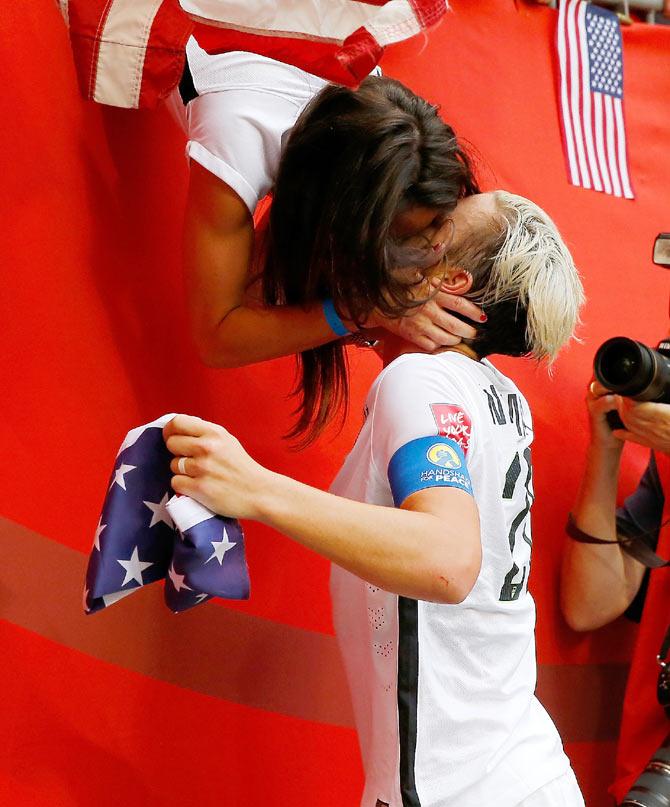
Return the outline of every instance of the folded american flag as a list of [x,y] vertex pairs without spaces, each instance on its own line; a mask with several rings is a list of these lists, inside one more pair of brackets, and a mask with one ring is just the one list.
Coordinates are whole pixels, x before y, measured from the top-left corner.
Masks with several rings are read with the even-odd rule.
[[275,0],[134,0],[56,0],[68,24],[79,82],[85,97],[101,103],[127,108],[152,107],[179,83],[184,65],[186,40],[193,34],[206,52],[217,53],[238,50],[258,53],[296,66],[331,81],[355,87],[378,63],[386,46],[412,37],[426,30],[439,21],[447,11],[447,0]]
[[188,497],[174,495],[170,500],[171,456],[163,440],[162,429],[175,415],[168,414],[148,424],[135,428],[128,433],[119,450],[96,532],[87,570],[83,609],[88,613],[94,613],[116,602],[142,586],[165,578],[165,602],[172,611],[181,612],[214,596],[232,599],[246,599],[250,594],[242,528],[237,521],[217,515]]

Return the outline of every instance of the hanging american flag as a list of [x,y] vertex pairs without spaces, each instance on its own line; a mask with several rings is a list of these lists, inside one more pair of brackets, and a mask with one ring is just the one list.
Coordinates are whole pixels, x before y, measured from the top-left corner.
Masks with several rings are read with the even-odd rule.
[[208,53],[218,53],[237,50],[253,52],[294,65],[328,80],[355,87],[378,63],[386,46],[412,37],[428,29],[443,17],[448,7],[446,0],[278,0],[85,0],[56,0],[68,25],[81,90],[86,98],[102,103],[127,108],[151,107],[167,96],[180,80],[184,66],[186,40],[192,35]]
[[130,431],[119,450],[96,532],[87,570],[83,609],[88,613],[94,613],[116,602],[144,585],[165,579],[165,601],[172,612],[184,611],[214,596],[230,599],[246,599],[249,595],[249,582],[242,529],[237,521],[219,516],[188,497],[174,495],[170,500],[171,456],[163,441],[162,429],[174,415],[170,414]]
[[629,175],[623,102],[623,60],[622,39],[618,18],[614,13],[580,0],[561,0],[559,7],[557,41],[560,76],[560,105],[564,146],[570,182],[575,185],[630,199],[634,198]]

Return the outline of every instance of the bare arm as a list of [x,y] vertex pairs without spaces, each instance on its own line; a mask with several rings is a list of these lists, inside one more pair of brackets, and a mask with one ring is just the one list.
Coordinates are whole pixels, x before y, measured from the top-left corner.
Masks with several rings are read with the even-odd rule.
[[[184,242],[184,258],[189,315],[196,346],[203,361],[212,367],[233,367],[293,354],[327,343],[337,338],[326,321],[320,304],[307,310],[296,306],[263,307],[248,294],[249,270],[254,240],[253,220],[245,204],[231,188],[196,162],[192,161],[185,219]],[[459,342],[462,337],[472,338],[476,333],[473,327],[452,316],[446,309],[450,308],[478,321],[482,310],[461,297],[440,293],[436,298],[404,319],[390,320],[374,314],[366,324],[370,328],[381,326],[408,339],[427,351]]]
[[360,577],[386,590],[411,598],[447,603],[457,603],[465,599],[477,578],[481,561],[481,552],[477,511],[473,498],[465,492],[451,488],[435,488],[416,492],[398,509],[357,502],[318,490],[283,476],[273,475],[260,502],[258,520],[273,527]]
[[290,306],[261,307],[246,294],[254,237],[253,221],[245,204],[231,188],[196,162],[192,162],[185,221],[184,243],[186,280],[189,314],[196,345],[203,361],[213,367],[233,367],[287,355],[326,343],[336,338],[324,317],[321,306],[308,310]]
[[187,475],[178,474],[177,460],[173,460],[173,487],[176,492],[191,496],[216,512],[240,518],[250,518],[272,526],[302,544],[373,584],[403,596],[445,603],[459,603],[466,597],[477,579],[481,562],[481,547],[477,508],[472,497],[463,491],[450,488],[436,488],[419,491],[408,497],[401,509],[364,504],[327,493],[265,469],[250,458],[236,439],[221,427],[196,418],[180,415],[173,419],[163,430],[171,453],[189,457],[185,468]]
[[[612,545],[584,544],[569,539],[564,556],[561,583],[561,606],[568,624],[575,630],[592,630],[608,623],[623,613],[631,603],[640,586],[644,573],[644,566],[623,551],[616,541],[616,506],[617,486],[623,442],[611,433],[605,419],[605,412],[617,409],[619,396],[607,395],[594,396],[590,391],[586,397],[590,414],[592,439],[588,449],[585,471],[573,511],[577,526],[585,532],[602,539],[612,541]],[[595,387],[598,393],[605,393],[604,389]]]

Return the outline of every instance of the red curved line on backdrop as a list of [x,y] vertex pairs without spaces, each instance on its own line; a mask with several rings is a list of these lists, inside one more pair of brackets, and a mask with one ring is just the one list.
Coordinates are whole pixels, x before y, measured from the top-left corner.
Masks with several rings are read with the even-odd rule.
[[[86,617],[82,612],[81,596],[86,556],[8,519],[0,518],[0,536],[2,540],[3,574],[0,583],[0,617],[68,647],[156,679],[232,702],[326,724],[349,727],[354,723],[344,675],[335,637],[269,621],[208,603],[177,616],[165,609],[160,586],[151,585],[98,614]],[[617,737],[627,666],[611,665],[542,665],[538,673],[538,696],[555,720],[565,742],[611,741]]]

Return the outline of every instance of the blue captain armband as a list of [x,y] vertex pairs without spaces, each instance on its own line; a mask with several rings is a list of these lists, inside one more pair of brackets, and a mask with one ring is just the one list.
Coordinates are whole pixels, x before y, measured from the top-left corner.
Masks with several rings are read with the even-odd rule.
[[388,475],[395,506],[399,507],[410,495],[420,490],[435,487],[453,487],[458,488],[472,495],[472,486],[463,451],[455,441],[445,437],[432,436],[415,439],[404,445],[395,452],[390,461],[388,468]]

